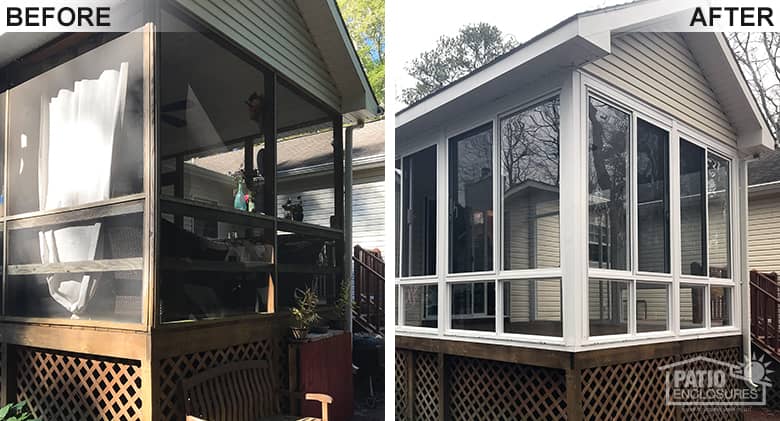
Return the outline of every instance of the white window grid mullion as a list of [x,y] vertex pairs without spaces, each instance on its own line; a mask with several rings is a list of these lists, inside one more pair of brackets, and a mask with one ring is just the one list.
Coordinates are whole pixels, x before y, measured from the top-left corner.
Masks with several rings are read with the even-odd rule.
[[629,242],[628,247],[629,261],[627,267],[632,274],[636,274],[639,269],[638,224],[638,197],[637,142],[638,137],[637,134],[637,113],[633,111],[630,114],[629,158],[628,156],[629,168],[627,172],[628,178],[626,181],[626,185],[629,191],[629,211],[627,212],[629,232]]
[[495,332],[500,336],[504,335],[504,322],[503,324],[504,316],[504,294],[503,281],[497,280],[495,282],[495,315],[496,325]]
[[671,331],[675,336],[679,336],[680,331],[679,288],[682,264],[682,243],[681,210],[680,138],[677,121],[673,121],[670,133],[669,159],[670,219],[670,266],[673,283],[670,288],[668,324],[667,329]]
[[437,247],[441,252],[437,254],[436,270],[438,277],[437,299],[438,319],[437,327],[439,336],[444,335],[450,324],[449,298],[450,292],[446,280],[446,275],[449,270],[448,262],[449,252],[448,232],[449,226],[449,205],[448,200],[449,190],[448,145],[447,138],[442,131],[437,142],[437,175],[443,175],[437,178],[437,211],[436,225]]

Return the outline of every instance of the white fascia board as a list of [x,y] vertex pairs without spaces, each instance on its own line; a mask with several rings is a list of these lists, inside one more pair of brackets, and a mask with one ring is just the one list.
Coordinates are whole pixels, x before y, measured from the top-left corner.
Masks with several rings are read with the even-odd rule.
[[[579,36],[578,23],[575,19],[520,48],[515,52],[507,56],[444,88],[438,93],[400,112],[396,117],[396,128],[403,126],[428,113],[464,95],[530,61],[555,47]],[[604,54],[609,53],[605,49]]]

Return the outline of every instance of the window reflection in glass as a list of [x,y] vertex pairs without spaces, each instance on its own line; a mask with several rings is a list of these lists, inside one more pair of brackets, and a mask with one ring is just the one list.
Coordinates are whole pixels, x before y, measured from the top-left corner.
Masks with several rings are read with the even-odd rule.
[[13,103],[8,109],[10,134],[8,139],[9,171],[8,214],[15,214],[78,206],[143,191],[142,164],[144,99],[144,32],[133,32],[121,36],[50,70],[12,89],[9,94]]
[[486,331],[495,331],[495,282],[474,282],[472,283],[458,283],[450,285],[451,297],[451,328],[456,329]]
[[493,269],[493,195],[492,126],[490,124],[449,140],[449,163],[448,168],[450,180],[449,203],[449,269],[450,273],[488,271]]
[[701,328],[705,327],[704,316],[704,300],[706,287],[702,285],[692,285],[680,284],[680,329]]
[[436,183],[437,179],[436,146],[433,146],[404,158],[402,173],[403,180],[402,239],[402,276],[410,276],[433,275],[436,271]]
[[589,284],[589,336],[596,336],[622,334],[628,334],[628,321],[629,317],[628,310],[629,288],[629,282],[625,281],[590,279]]
[[630,115],[591,96],[588,102],[589,181],[589,250],[591,267],[625,270],[629,268],[628,193],[627,187],[629,162]]
[[641,333],[644,332],[663,331],[668,330],[669,310],[669,285],[660,283],[637,282],[636,287],[636,314],[637,332]]
[[437,306],[438,300],[437,295],[438,287],[434,284],[428,285],[404,285],[400,287],[403,301],[403,318],[405,326],[437,328]]
[[560,267],[559,192],[560,182],[559,159],[559,98],[555,97],[525,110],[507,116],[501,119],[500,125],[504,219],[504,270]]
[[717,278],[730,278],[730,212],[729,161],[709,152],[707,160],[708,177],[707,186],[709,240],[708,244],[709,254],[709,276]]
[[680,204],[681,226],[681,257],[682,264],[681,269],[683,274],[705,276],[707,264],[706,233],[705,217],[706,213],[706,205],[704,193],[705,179],[704,163],[705,150],[681,138],[680,143]]
[[562,319],[561,286],[560,279],[541,279],[537,280],[514,280],[502,282],[504,309],[503,318],[504,332],[508,333],[534,335],[562,337]]
[[711,311],[710,318],[712,327],[723,326],[729,326],[733,323],[731,315],[732,297],[732,288],[726,287],[712,286],[710,289],[710,305]]
[[650,272],[670,273],[669,207],[669,133],[638,118],[637,123],[637,188],[638,204],[637,213],[638,235],[638,270]]

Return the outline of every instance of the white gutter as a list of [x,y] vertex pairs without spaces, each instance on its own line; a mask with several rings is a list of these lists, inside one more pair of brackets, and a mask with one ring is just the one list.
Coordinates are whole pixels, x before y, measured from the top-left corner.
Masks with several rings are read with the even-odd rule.
[[349,281],[349,293],[350,299],[348,308],[346,310],[346,321],[345,325],[348,332],[352,332],[352,309],[354,297],[354,286],[352,256],[352,195],[353,173],[352,151],[353,143],[353,129],[364,127],[364,122],[360,119],[356,125],[347,127],[345,135],[344,156],[345,163],[344,168],[344,236],[345,240],[344,249],[344,257],[345,271],[348,277],[345,281]]

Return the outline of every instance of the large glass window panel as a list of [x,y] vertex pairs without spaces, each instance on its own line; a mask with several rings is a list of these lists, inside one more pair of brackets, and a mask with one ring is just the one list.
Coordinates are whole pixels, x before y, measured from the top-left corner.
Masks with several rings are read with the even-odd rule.
[[86,210],[9,223],[9,244],[13,244],[8,253],[7,314],[14,316],[93,320],[104,320],[140,323],[142,307],[143,231],[142,201],[132,204],[115,206],[107,213],[116,215],[105,217],[89,217]]
[[706,276],[707,258],[706,229],[705,219],[706,205],[704,192],[705,180],[705,173],[704,169],[705,155],[705,150],[681,138],[680,143],[680,206],[681,228],[681,274]]
[[659,283],[637,282],[636,287],[636,331],[640,333],[645,332],[664,331],[669,329],[669,284]]
[[438,287],[434,284],[427,284],[425,285],[401,285],[401,290],[403,314],[403,322],[405,326],[437,328],[438,320],[437,314],[438,308]]
[[709,239],[708,243],[709,255],[709,276],[717,278],[731,278],[730,263],[730,179],[729,163],[727,160],[713,154],[709,152],[707,160],[708,178],[707,182],[708,218],[708,225]]
[[217,318],[233,315],[266,312],[268,303],[268,280],[272,273],[273,245],[273,230],[262,226],[250,226],[246,219],[235,215],[221,215],[207,209],[191,206],[169,212],[164,208],[161,220],[160,257],[160,317],[163,322]]
[[502,282],[503,290],[504,311],[502,316],[505,333],[562,337],[562,316],[561,283],[560,279],[541,279],[537,280],[514,280]]
[[629,315],[628,311],[629,289],[630,282],[626,281],[590,279],[589,284],[589,336],[596,336],[622,334],[627,334]]
[[263,115],[266,97],[264,72],[176,17],[164,11],[161,23],[165,31],[161,32],[160,95],[159,147],[162,196],[181,198],[214,206],[257,212],[265,211],[263,192],[265,180],[263,172],[264,164]]
[[336,197],[335,192],[336,174],[334,170],[336,146],[332,119],[290,87],[283,83],[277,83],[277,122],[278,126],[277,161],[277,214],[281,217],[299,222],[329,227],[339,227],[344,221],[336,221]]
[[9,170],[8,214],[14,214],[78,206],[143,191],[143,184],[144,58],[144,32],[133,32],[121,36],[50,70],[10,90],[8,154]]
[[638,267],[639,271],[670,273],[669,182],[669,136],[668,132],[638,118],[637,123],[637,194],[638,202],[637,213],[638,235],[637,245],[638,251]]
[[706,286],[698,285],[680,284],[680,329],[703,328],[705,325],[704,319],[705,293]]
[[560,227],[559,200],[560,192],[559,149],[559,98],[555,97],[525,110],[503,117],[500,122],[502,183],[503,191],[504,270],[560,267]]
[[493,269],[493,161],[492,123],[449,140],[449,159],[448,163],[449,181],[449,269],[449,273],[488,271]]
[[413,276],[432,275],[436,273],[436,208],[437,180],[436,145],[428,148],[404,158],[402,171],[403,183],[402,218],[401,232],[402,244],[402,276]]
[[733,288],[716,286],[710,286],[710,319],[712,327],[725,326],[729,326],[733,324],[731,307],[732,309],[732,294]]
[[629,240],[629,193],[628,189],[629,159],[629,147],[631,120],[630,115],[591,96],[588,101],[588,121],[589,167],[588,177],[589,189],[589,261],[591,267],[625,270],[629,268],[630,245]]
[[310,288],[317,294],[320,304],[334,304],[337,291],[342,279],[343,268],[342,259],[336,255],[343,241],[318,236],[313,233],[277,231],[279,281],[277,285],[277,305],[282,308],[294,307],[296,291]]
[[495,331],[495,282],[488,282],[458,283],[450,285],[451,298],[450,302],[451,328],[455,329],[485,331]]

